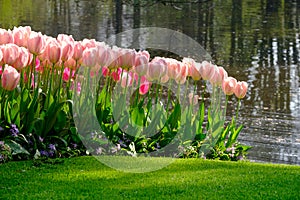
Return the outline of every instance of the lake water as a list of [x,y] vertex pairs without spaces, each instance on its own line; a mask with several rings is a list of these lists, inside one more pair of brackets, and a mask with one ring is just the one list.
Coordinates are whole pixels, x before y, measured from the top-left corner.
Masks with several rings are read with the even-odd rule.
[[[299,1],[263,0],[259,1],[251,0],[204,0],[150,1],[126,0],[122,1],[72,0],[51,0],[44,1],[22,0],[14,0],[8,1],[0,0],[0,27],[8,29],[17,26],[31,25],[32,29],[54,37],[60,33],[71,34],[77,41],[86,38],[94,38],[99,41],[103,41],[117,33],[135,28],[152,27],[160,27],[167,28],[182,32],[199,42],[210,54],[214,63],[223,67],[228,71],[229,75],[249,82],[249,91],[245,99],[243,99],[239,120],[245,126],[239,138],[240,142],[253,146],[253,148],[249,153],[249,159],[261,162],[300,164],[300,37],[299,33],[300,13],[300,5]],[[234,108],[229,106],[228,117]],[[123,41],[117,41],[121,47]]]

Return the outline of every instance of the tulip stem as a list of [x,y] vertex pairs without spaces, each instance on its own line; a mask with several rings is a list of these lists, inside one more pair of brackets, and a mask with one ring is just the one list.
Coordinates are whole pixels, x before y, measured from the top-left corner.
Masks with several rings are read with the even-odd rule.
[[237,121],[238,117],[238,115],[240,107],[240,100],[242,99],[238,98],[237,107],[236,113],[236,117],[235,121]]

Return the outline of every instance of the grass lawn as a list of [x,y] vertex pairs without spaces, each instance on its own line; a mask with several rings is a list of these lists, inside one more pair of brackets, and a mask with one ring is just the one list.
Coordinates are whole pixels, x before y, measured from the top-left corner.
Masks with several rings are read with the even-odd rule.
[[0,189],[0,199],[102,199],[212,199],[300,199],[300,166],[295,166],[268,164],[264,164],[245,162],[228,162],[208,160],[192,159],[178,159],[167,167],[156,171],[145,173],[128,173],[112,169],[102,164],[93,157],[78,157],[67,159],[61,159],[59,163],[52,164],[46,163],[37,166],[33,165],[33,161],[10,162],[5,164],[0,165],[0,176],[1,180]]

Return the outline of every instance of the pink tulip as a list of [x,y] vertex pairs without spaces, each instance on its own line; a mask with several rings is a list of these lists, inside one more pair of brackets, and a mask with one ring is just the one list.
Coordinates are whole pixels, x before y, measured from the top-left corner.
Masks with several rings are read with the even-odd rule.
[[120,53],[119,51],[120,56],[119,61],[120,61],[119,66],[123,68],[124,69],[128,69],[132,68],[135,64],[136,52],[134,49],[120,49]]
[[5,44],[13,43],[13,36],[11,30],[8,30],[0,28],[0,45]]
[[97,63],[98,59],[98,49],[95,47],[91,47],[93,48],[87,48],[83,51],[82,60],[82,65],[86,67],[95,67]]
[[187,64],[180,62],[180,72],[176,79],[175,79],[177,83],[181,84],[185,83],[187,75],[188,75],[188,68]]
[[20,71],[21,70],[27,66],[29,62],[30,57],[29,54],[30,54],[26,48],[24,47],[19,47],[19,55],[16,60],[12,66],[18,70]]
[[29,51],[30,52],[35,55],[39,55],[44,52],[45,46],[45,39],[43,35],[39,32],[38,33],[33,31],[31,31],[30,35],[27,41],[27,47]]
[[63,34],[59,34],[57,37],[57,40],[60,44],[62,49],[62,53],[61,60],[65,62],[66,61],[73,56],[74,52],[74,40],[72,36],[70,35]]
[[[27,66],[30,66],[32,64],[33,60],[33,54],[31,54],[28,50],[27,48],[29,59],[28,57],[28,61]],[[37,59],[38,59],[38,58],[37,57]]]
[[204,80],[210,80],[213,76],[216,70],[216,66],[211,63],[207,62],[208,61],[203,61],[201,64],[200,68],[199,66],[199,71],[201,76],[203,79]]
[[[3,65],[1,64],[2,63],[3,55],[1,48],[0,48],[0,66]],[[1,68],[1,67],[0,67]]]
[[115,46],[112,46],[114,47],[110,49],[107,53],[108,53],[107,56],[107,64],[105,64],[109,67],[107,68],[114,69],[115,69],[119,67],[119,48]]
[[102,74],[105,78],[106,77],[109,75],[109,69],[108,68],[104,66],[103,68],[102,66]]
[[60,34],[58,34],[57,39],[58,42],[63,42],[64,41],[73,45],[74,47],[73,43],[74,44],[75,41],[74,40],[72,35]]
[[222,88],[223,92],[227,95],[231,95],[233,94],[236,87],[237,81],[235,78],[232,77],[228,77],[224,79],[222,84]]
[[200,63],[196,63],[192,58],[183,58],[182,62],[188,66],[188,76],[192,77],[193,80],[199,80],[201,79],[201,75],[199,69],[200,71],[200,65],[201,67]]
[[18,46],[12,43],[4,45],[2,45],[0,47],[1,50],[3,55],[2,62],[3,63],[0,63],[1,64],[6,63],[4,64],[13,65],[15,63],[19,56],[20,55],[19,48]]
[[74,70],[70,70],[70,69],[66,67],[64,70],[63,75],[63,80],[66,82],[68,82],[70,78],[70,74],[72,73],[71,77],[72,76],[73,78],[75,73]]
[[165,58],[165,60],[167,63],[167,74],[170,79],[176,80],[179,75],[181,71],[181,67],[180,62],[175,59],[171,58]]
[[214,67],[214,72],[212,76],[209,80],[212,85],[216,85],[219,86],[222,82],[222,76],[219,69],[215,64]]
[[49,60],[50,62],[54,64],[59,62],[61,58],[61,47],[59,43],[54,39],[50,40],[49,40],[46,46],[45,53],[44,51],[45,58]]
[[71,58],[72,58],[74,51],[74,47],[72,43],[64,41],[60,41],[59,44],[60,42],[61,50],[61,60],[64,62],[70,59]]
[[76,62],[77,61],[82,58],[82,54],[84,49],[81,43],[82,42],[75,41],[74,45],[74,49],[73,58]]
[[135,65],[134,70],[138,75],[143,76],[147,73],[148,68],[149,60],[145,55],[139,55],[139,53],[136,57],[134,67]]
[[81,41],[81,45],[82,45],[84,49],[89,48],[97,47],[97,43],[95,39],[83,39],[83,41]]
[[1,81],[3,89],[10,91],[14,90],[19,82],[20,78],[20,75],[16,69],[8,65],[5,65],[4,72],[3,70],[2,77]]
[[36,70],[37,72],[41,72],[41,74],[44,70],[44,67],[43,66],[38,58],[37,57],[35,62],[36,66]]
[[236,97],[240,99],[245,97],[248,87],[248,83],[244,81],[240,81],[238,82],[237,82],[234,92],[234,93],[236,96]]
[[132,74],[127,72],[123,71],[121,79],[121,87],[123,87],[123,88],[131,86],[133,82]]
[[76,61],[72,58],[68,59],[70,60],[65,61],[64,66],[71,69],[75,70],[79,67],[77,66],[76,65]]
[[98,54],[99,60],[98,58],[98,63],[101,67],[106,66],[107,66],[108,62],[107,64],[107,60],[109,55],[110,48],[103,43],[99,43],[97,47],[98,49]]
[[27,47],[27,41],[29,37],[31,32],[31,27],[29,26],[24,26],[26,27],[19,26],[21,27],[14,27],[12,34],[13,34],[14,39],[14,43],[19,46],[26,47]]
[[139,89],[139,94],[144,95],[149,91],[151,86],[151,82],[148,81],[145,76],[142,76],[141,79],[141,83]]
[[141,51],[138,51],[136,56],[145,56],[149,62],[150,56],[150,55],[148,51],[144,50],[139,50]]
[[[226,71],[223,67],[218,67],[220,75],[221,75],[222,81],[223,83],[223,80],[227,78],[228,77],[228,73]],[[222,84],[221,82],[220,84]]]
[[151,81],[155,80],[159,80],[160,82],[161,77],[165,76],[165,75],[167,72],[167,62],[162,58],[156,57],[158,58],[154,58],[149,64],[147,76],[147,79]]
[[123,68],[120,68],[116,69],[117,70],[111,72],[111,76],[115,82],[117,82],[121,79],[122,69]]
[[215,66],[215,72],[211,78],[210,80],[211,84],[219,86],[221,86],[224,79],[226,79],[228,76],[227,72],[225,71],[223,67],[219,67]]

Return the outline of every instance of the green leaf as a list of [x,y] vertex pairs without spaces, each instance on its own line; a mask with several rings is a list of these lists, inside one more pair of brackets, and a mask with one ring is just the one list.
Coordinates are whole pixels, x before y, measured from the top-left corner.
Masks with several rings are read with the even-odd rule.
[[30,154],[30,153],[18,143],[13,140],[8,140],[10,141],[6,141],[6,143],[12,150],[12,155],[23,154],[31,155]]
[[143,124],[145,116],[144,109],[141,107],[134,107],[131,111],[131,121],[135,124],[139,126],[143,126]]

